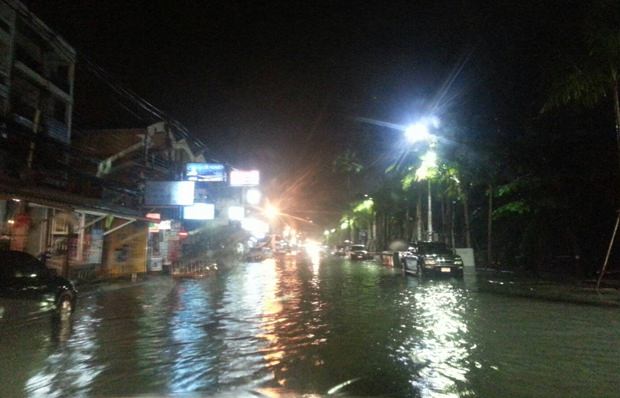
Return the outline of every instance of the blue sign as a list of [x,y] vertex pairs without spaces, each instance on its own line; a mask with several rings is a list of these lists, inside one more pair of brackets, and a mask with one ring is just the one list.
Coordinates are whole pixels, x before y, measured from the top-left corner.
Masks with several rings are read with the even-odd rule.
[[189,181],[204,182],[221,182],[226,181],[226,172],[224,164],[212,163],[187,163],[185,169],[185,179]]

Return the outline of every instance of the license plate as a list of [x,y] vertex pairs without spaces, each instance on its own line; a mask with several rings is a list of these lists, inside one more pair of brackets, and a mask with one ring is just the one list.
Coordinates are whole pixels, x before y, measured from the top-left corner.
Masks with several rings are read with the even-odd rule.
[[449,273],[451,272],[451,268],[446,267],[442,267],[441,270],[441,272],[445,273]]

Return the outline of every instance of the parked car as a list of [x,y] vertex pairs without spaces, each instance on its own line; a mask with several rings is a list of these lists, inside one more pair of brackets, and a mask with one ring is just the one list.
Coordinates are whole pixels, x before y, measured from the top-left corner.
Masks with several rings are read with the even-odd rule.
[[441,242],[418,242],[411,245],[406,253],[401,260],[404,271],[421,277],[431,275],[450,275],[458,277],[463,277],[463,262],[460,256],[454,254],[450,248],[445,244]]
[[369,254],[364,245],[359,244],[355,244],[351,246],[349,255],[351,260],[366,260],[374,258]]
[[28,304],[34,304],[39,309],[44,309],[48,307],[53,310],[54,314],[63,318],[67,318],[74,311],[77,297],[77,292],[74,286],[69,280],[56,275],[56,271],[46,267],[44,263],[27,253],[16,251],[0,251],[0,306],[3,314],[11,313],[19,317],[21,312],[28,311]]

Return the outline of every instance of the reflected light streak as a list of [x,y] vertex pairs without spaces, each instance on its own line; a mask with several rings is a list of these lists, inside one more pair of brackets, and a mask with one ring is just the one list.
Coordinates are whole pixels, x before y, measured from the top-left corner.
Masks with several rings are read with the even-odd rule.
[[305,246],[305,250],[311,262],[314,276],[317,277],[320,268],[321,256],[321,247],[320,243],[312,240],[306,240]]
[[420,378],[411,382],[419,388],[422,397],[459,397],[457,383],[465,383],[467,370],[466,360],[469,354],[462,337],[467,334],[467,327],[463,318],[463,300],[453,286],[445,284],[440,285],[431,286],[415,295],[416,307],[422,312],[416,316],[420,323],[419,327],[423,332],[421,338],[414,345],[413,350],[409,352],[410,359],[419,364],[427,364],[420,371]]

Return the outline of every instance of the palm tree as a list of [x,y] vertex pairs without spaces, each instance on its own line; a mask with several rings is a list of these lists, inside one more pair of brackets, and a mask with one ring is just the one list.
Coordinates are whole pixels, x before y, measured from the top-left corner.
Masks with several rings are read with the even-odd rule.
[[[588,106],[592,106],[611,95],[615,122],[618,167],[620,168],[620,35],[618,24],[620,17],[620,5],[617,0],[600,0],[590,6],[590,11],[585,21],[584,47],[581,59],[571,65],[569,70],[553,85],[551,94],[547,103],[543,108],[543,112],[550,108],[569,103],[578,103]],[[608,250],[607,255],[596,285],[598,289],[606,270],[609,254],[612,248],[618,224],[620,220],[619,214]]]
[[560,78],[553,83],[551,90],[551,94],[543,108],[543,112],[553,108],[571,103],[576,103],[588,106],[593,106],[603,99],[611,96],[614,114],[619,167],[620,167],[620,36],[618,25],[620,18],[620,2],[607,0],[599,0],[591,7],[585,23],[584,44],[580,60],[571,60],[567,70],[562,73]]
[[346,183],[348,198],[350,201],[351,197],[351,180],[352,176],[358,174],[363,170],[363,166],[359,161],[356,152],[349,149],[347,149],[333,161],[332,168],[334,172],[341,173],[346,175]]

